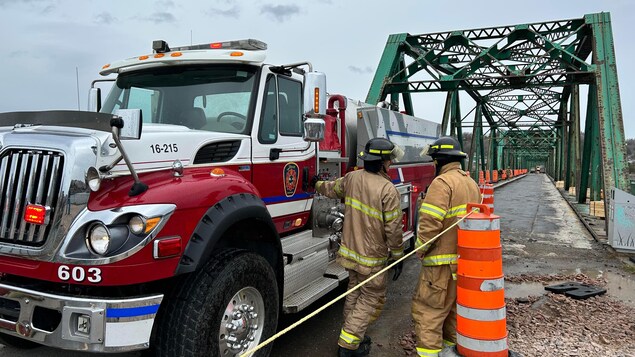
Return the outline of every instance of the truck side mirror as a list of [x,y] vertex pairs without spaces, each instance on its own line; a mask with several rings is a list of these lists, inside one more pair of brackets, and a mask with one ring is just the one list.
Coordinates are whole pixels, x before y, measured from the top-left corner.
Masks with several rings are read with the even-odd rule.
[[304,98],[304,113],[309,117],[324,117],[326,114],[326,102],[327,98],[326,85],[326,74],[319,72],[309,72],[305,75]]
[[142,113],[140,109],[121,109],[117,110],[113,113],[123,119],[123,126],[120,130],[119,135],[120,139],[125,140],[136,140],[140,139],[142,126]]
[[303,140],[310,142],[318,142],[323,140],[324,138],[325,127],[325,123],[323,119],[319,118],[308,118],[304,121],[304,125]]
[[101,90],[102,89],[93,87],[89,91],[88,106],[87,110],[91,112],[99,112],[101,108]]

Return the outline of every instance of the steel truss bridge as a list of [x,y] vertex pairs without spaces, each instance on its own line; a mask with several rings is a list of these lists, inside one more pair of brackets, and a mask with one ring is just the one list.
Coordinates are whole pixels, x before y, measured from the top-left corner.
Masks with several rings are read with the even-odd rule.
[[[479,171],[507,168],[526,168],[542,164],[556,181],[564,181],[564,188],[577,187],[577,201],[584,204],[588,187],[591,200],[600,200],[600,189],[615,187],[630,192],[628,168],[610,13],[595,13],[576,19],[416,35],[406,33],[390,34],[366,100],[370,104],[386,101],[414,116],[412,93],[447,92],[442,120],[442,135],[454,135],[463,144],[463,132],[471,128],[472,136],[467,167],[475,178]],[[584,128],[581,127],[581,90],[587,95]],[[460,97],[468,99],[470,110],[462,116]]]

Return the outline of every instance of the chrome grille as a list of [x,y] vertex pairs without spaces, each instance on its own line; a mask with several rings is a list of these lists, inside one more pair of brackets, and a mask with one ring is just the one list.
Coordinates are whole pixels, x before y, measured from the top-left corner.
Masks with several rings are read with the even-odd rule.
[[[34,246],[40,246],[44,244],[56,213],[55,208],[57,204],[62,176],[63,166],[63,157],[61,153],[44,150],[24,149],[9,149],[0,156],[0,242],[9,242],[15,244]],[[26,204],[34,204],[49,207],[47,224],[41,225],[28,223],[23,219]]]

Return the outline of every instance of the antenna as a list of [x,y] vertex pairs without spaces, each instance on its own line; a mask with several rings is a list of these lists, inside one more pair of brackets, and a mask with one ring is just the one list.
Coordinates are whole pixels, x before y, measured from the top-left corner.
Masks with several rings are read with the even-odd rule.
[[191,47],[193,44],[192,35],[193,31],[191,30],[190,29],[190,33]]
[[80,107],[80,100],[79,85],[79,81],[78,68],[76,65],[76,79],[77,97],[77,110],[81,110]]

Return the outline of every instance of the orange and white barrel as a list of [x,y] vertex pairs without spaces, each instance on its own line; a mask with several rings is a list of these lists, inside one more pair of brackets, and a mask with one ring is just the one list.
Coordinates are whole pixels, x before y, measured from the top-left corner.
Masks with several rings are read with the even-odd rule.
[[494,211],[494,189],[492,184],[481,184],[483,185],[479,185],[479,186],[482,196],[483,201],[481,202],[485,205],[489,207],[491,213],[495,212]]
[[498,181],[498,174],[497,170],[492,170],[492,181],[493,183],[497,183]]
[[492,214],[488,206],[480,204],[467,203],[467,213],[477,208],[480,212],[475,212],[459,223],[458,230],[457,302],[457,348],[460,355],[466,357],[508,357],[508,350],[506,320],[506,309],[504,297],[504,277],[502,267],[502,249],[500,241],[500,217]]
[[486,170],[485,173],[485,183],[491,183],[490,174],[490,170]]

